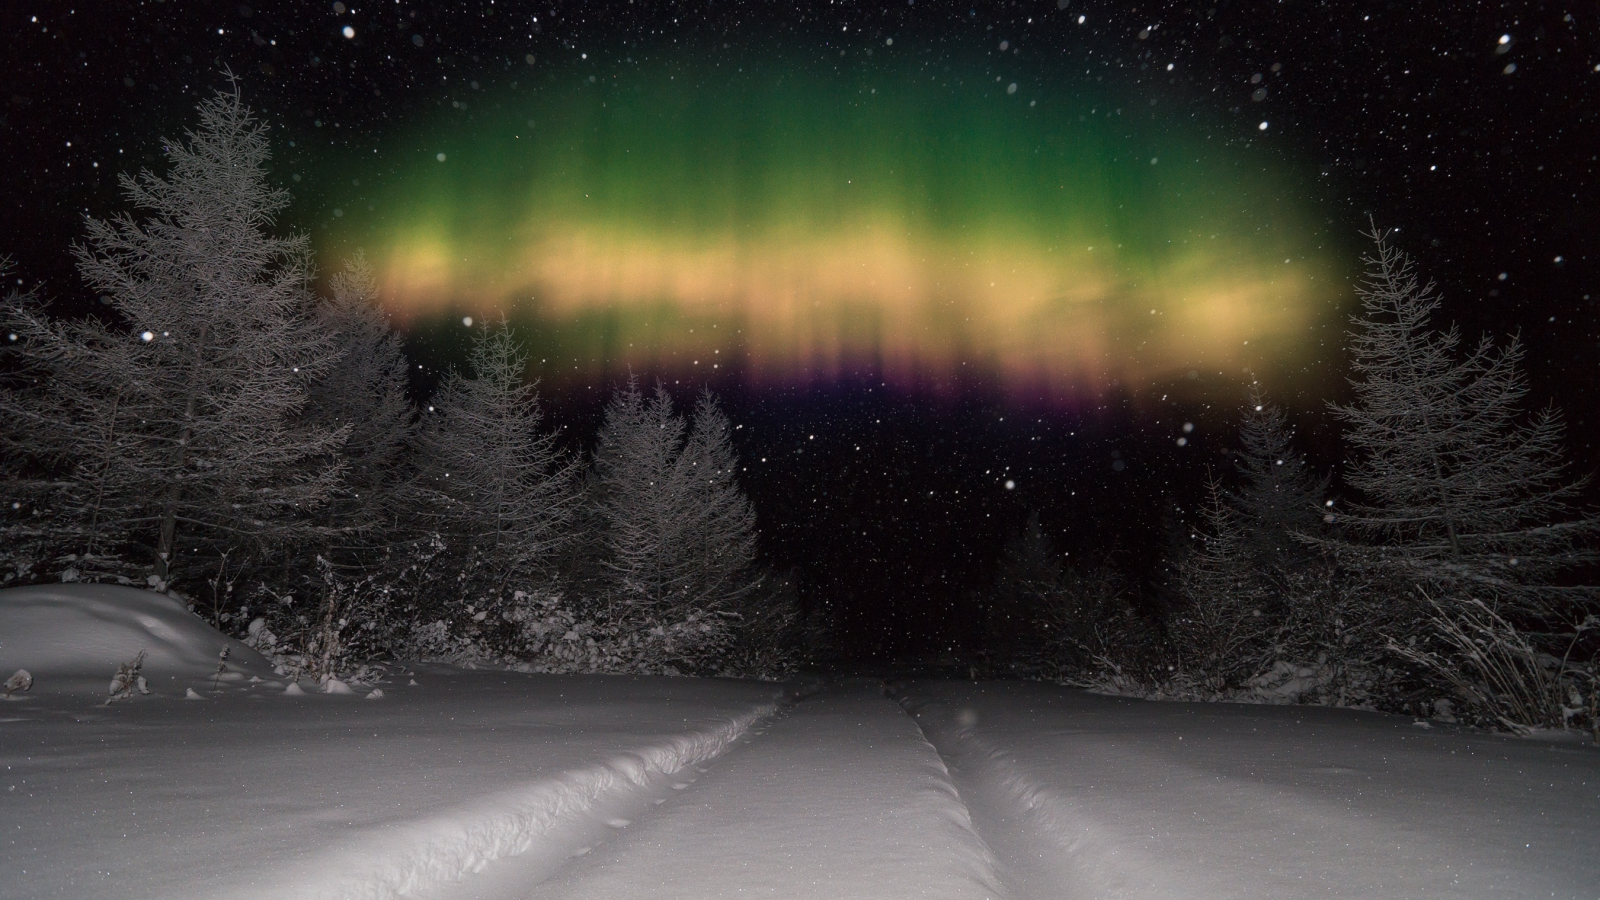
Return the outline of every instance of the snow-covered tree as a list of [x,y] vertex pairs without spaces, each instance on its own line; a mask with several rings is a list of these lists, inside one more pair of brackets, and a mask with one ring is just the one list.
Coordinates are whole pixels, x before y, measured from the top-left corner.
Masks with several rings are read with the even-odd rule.
[[735,608],[759,589],[764,579],[755,566],[758,536],[755,510],[738,481],[739,459],[732,442],[732,425],[709,390],[702,392],[696,402],[693,421],[680,463],[684,464],[699,500],[698,513],[693,520],[693,554],[697,585],[692,589],[698,609]]
[[1577,598],[1593,598],[1592,589],[1556,586],[1555,580],[1575,566],[1594,560],[1593,540],[1600,531],[1600,519],[1573,514],[1582,482],[1567,477],[1562,459],[1562,424],[1552,409],[1525,418],[1520,408],[1528,390],[1520,368],[1522,348],[1515,338],[1499,349],[1486,337],[1467,353],[1458,355],[1458,330],[1434,331],[1429,322],[1439,305],[1432,283],[1421,283],[1410,260],[1383,234],[1373,232],[1376,247],[1359,290],[1362,306],[1352,333],[1354,403],[1332,407],[1348,426],[1346,437],[1353,451],[1346,482],[1361,495],[1337,517],[1346,537],[1332,544],[1344,562],[1376,585],[1390,585],[1409,595],[1421,587],[1436,596],[1489,599],[1526,612],[1548,613]]
[[1213,479],[1208,486],[1209,497],[1193,536],[1197,544],[1175,565],[1178,592],[1184,602],[1169,617],[1168,630],[1186,673],[1210,692],[1239,686],[1271,662],[1274,617],[1271,613],[1272,591],[1256,570],[1247,542],[1251,531],[1240,514],[1231,507],[1221,485]]
[[[407,397],[407,365],[400,339],[379,305],[377,283],[370,265],[359,251],[331,281],[331,296],[317,308],[317,321],[331,335],[338,360],[312,386],[304,417],[308,423],[326,430],[346,429],[348,436],[339,453],[346,466],[339,493],[329,512],[329,519],[344,529],[340,544],[384,543],[389,522],[402,513],[398,493],[405,480],[407,451],[415,426],[416,412]],[[369,540],[352,540],[352,533],[368,535]]]
[[[0,507],[0,585],[20,584],[39,579],[63,553],[72,553],[74,563],[86,540],[80,523],[60,515],[52,495],[60,491],[70,475],[70,460],[63,459],[42,431],[34,415],[18,415],[20,397],[30,395],[29,400],[42,399],[38,387],[49,374],[40,361],[15,352],[18,335],[13,331],[0,346],[5,365],[0,367],[0,402],[9,414],[0,420]],[[8,324],[21,312],[38,309],[37,293],[10,287],[2,302]],[[9,259],[0,259],[0,280],[8,280],[14,268]]]
[[103,315],[73,319],[51,318],[38,303],[13,302],[4,311],[18,364],[30,381],[0,397],[12,447],[54,477],[48,495],[53,517],[65,524],[61,543],[77,560],[148,560],[152,582],[197,584],[223,561],[310,539],[319,531],[310,514],[330,498],[342,473],[335,457],[346,432],[300,423],[309,385],[332,366],[336,353],[312,317],[310,246],[303,235],[276,237],[268,229],[289,198],[266,182],[267,132],[233,90],[219,92],[199,105],[200,126],[183,141],[164,141],[170,172],[120,178],[126,198],[146,215],[87,220],[87,238],[74,248],[82,277],[107,305]]
[[458,570],[455,602],[474,607],[472,613],[495,612],[518,591],[544,590],[554,578],[554,556],[572,536],[566,526],[574,516],[576,463],[558,450],[555,433],[544,429],[535,386],[525,381],[527,359],[504,324],[497,328],[485,328],[474,345],[469,361],[472,377],[452,371],[433,398],[415,442],[421,474],[415,486],[418,523],[439,534]]
[[1129,601],[1128,585],[1108,557],[1069,565],[1041,528],[1038,515],[1032,514],[1023,529],[1008,539],[1000,560],[995,585],[984,615],[984,647],[988,663],[996,671],[1024,677],[1040,677],[1101,686],[1147,681],[1154,668],[1155,631],[1142,621]]
[[1073,683],[1125,689],[1134,684],[1151,684],[1160,665],[1160,645],[1156,629],[1131,606],[1129,586],[1109,556],[1066,567],[1040,622],[1045,641],[1043,658],[1032,670]]
[[414,433],[416,414],[406,395],[407,366],[399,339],[379,306],[376,279],[359,251],[331,281],[331,295],[318,306],[315,319],[330,337],[338,354],[336,362],[311,385],[301,422],[313,428],[345,431],[348,436],[340,452],[345,474],[331,499],[315,516],[327,531],[325,539],[280,555],[247,573],[251,587],[237,600],[251,619],[260,618],[256,636],[266,629],[278,654],[298,653],[309,674],[328,675],[348,659],[398,650],[409,630],[416,592],[404,580],[427,552],[427,535],[419,532],[407,499],[414,474],[408,452]]
[[1292,443],[1293,432],[1282,409],[1267,399],[1259,384],[1253,384],[1240,426],[1240,448],[1236,460],[1242,484],[1230,495],[1231,503],[1243,519],[1243,549],[1258,572],[1281,587],[1286,573],[1303,565],[1316,554],[1305,539],[1317,535],[1325,525],[1321,506],[1327,491],[1327,478],[1317,476]]
[[778,678],[790,675],[825,647],[817,646],[819,635],[814,632],[820,622],[808,622],[802,609],[795,574],[769,575],[756,590],[749,593],[734,606],[734,633],[730,646],[717,663],[718,674],[737,677]]
[[712,654],[730,639],[734,612],[762,583],[755,561],[757,535],[754,510],[736,480],[737,462],[728,421],[710,394],[703,394],[696,407],[692,430],[673,409],[672,400],[661,386],[647,399],[632,380],[610,403],[596,448],[596,493],[605,531],[608,616],[625,627],[643,630],[659,641],[647,642],[660,663],[641,660],[642,666],[660,664],[701,668],[712,664]]
[[[1347,644],[1357,622],[1348,622],[1343,586],[1333,587],[1337,572],[1332,559],[1313,541],[1326,534],[1330,514],[1323,505],[1329,479],[1317,476],[1291,442],[1293,434],[1283,410],[1267,400],[1259,384],[1253,384],[1240,426],[1240,450],[1235,459],[1242,483],[1229,496],[1229,504],[1238,524],[1235,540],[1218,542],[1221,547],[1232,543],[1240,555],[1227,564],[1242,568],[1232,579],[1248,581],[1259,602],[1260,620],[1251,623],[1260,635],[1272,634],[1274,662],[1288,661],[1300,668],[1317,660],[1344,659],[1349,648],[1330,646],[1330,639]],[[1214,557],[1209,563],[1213,568],[1225,562]]]

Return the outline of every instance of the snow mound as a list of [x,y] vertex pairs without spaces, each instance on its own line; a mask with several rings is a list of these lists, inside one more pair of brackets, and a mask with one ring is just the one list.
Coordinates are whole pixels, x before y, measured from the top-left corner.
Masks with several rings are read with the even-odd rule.
[[27,668],[42,686],[62,675],[93,675],[105,679],[145,650],[142,672],[212,678],[217,672],[219,653],[225,646],[229,651],[224,682],[239,679],[244,673],[271,676],[272,665],[256,651],[214,629],[172,597],[151,591],[114,585],[64,584],[0,589],[0,669]]

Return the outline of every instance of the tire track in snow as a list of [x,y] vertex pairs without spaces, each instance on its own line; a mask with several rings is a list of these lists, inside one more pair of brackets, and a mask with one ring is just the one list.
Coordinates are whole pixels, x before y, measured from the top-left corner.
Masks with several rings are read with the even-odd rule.
[[641,784],[613,792],[586,809],[566,816],[524,853],[495,859],[469,876],[414,895],[419,900],[526,900],[529,893],[568,863],[599,849],[624,830],[645,827],[667,802],[693,796],[689,789],[743,747],[756,741],[788,712],[805,691],[787,693],[774,712],[753,723],[715,757],[674,771],[653,773]]
[[718,900],[722,898],[777,897],[786,900],[878,900],[897,897],[926,897],[953,900],[1012,900],[995,875],[994,856],[978,835],[938,753],[901,709],[883,696],[881,682],[864,680],[844,683],[797,706],[770,724],[765,737],[730,755],[691,790],[522,895],[547,900],[570,900],[646,896],[660,900]]
[[[1429,749],[1393,727],[1350,718],[1322,731],[1280,720],[1271,738],[1253,734],[1274,722],[1268,711],[1207,709],[1203,717],[1174,705],[1131,703],[1123,709],[1093,697],[1052,697],[1048,687],[1005,683],[977,686],[948,682],[911,685],[901,699],[948,761],[973,810],[978,827],[1000,857],[1005,881],[1020,898],[1230,898],[1426,897],[1455,898],[1593,897],[1592,808],[1581,758],[1556,760],[1547,749],[1509,744],[1473,758],[1467,738]],[[1553,790],[1559,780],[1570,787],[1565,795]],[[1526,806],[1538,796],[1546,806]]]
[[1007,763],[1007,752],[985,744],[958,712],[937,701],[915,699],[892,687],[890,693],[918,725],[952,772],[952,780],[964,790],[978,830],[996,851],[998,876],[1023,900],[1048,897],[1069,900],[1123,896],[1115,877],[1107,878],[1107,871],[1092,872],[1094,858],[1115,858],[1116,847],[1091,847],[1090,831],[1070,815],[1071,801]]
[[[1153,853],[1145,834],[1129,829],[1127,821],[1112,819],[1049,781],[1049,771],[1041,775],[980,735],[978,709],[900,694],[898,698],[949,763],[979,815],[980,827],[1003,860],[1001,872],[1021,900],[1194,900],[1279,894],[1211,890],[1198,866],[1205,858],[1171,858],[1170,853]],[[1131,769],[1148,769],[1151,762],[1128,750],[1122,761]],[[1165,777],[1186,780],[1190,773],[1169,770]],[[1247,791],[1241,784],[1218,790]],[[1176,803],[1171,816],[1183,814]]]
[[616,753],[601,763],[568,771],[558,776],[469,801],[436,816],[370,832],[347,846],[288,868],[271,886],[253,891],[227,890],[227,898],[294,898],[300,900],[384,900],[427,893],[480,870],[493,861],[524,853],[564,824],[626,794],[649,787],[655,781],[717,758],[753,727],[776,712],[775,704],[764,704],[703,730],[672,736],[651,745]]
[[956,825],[968,835],[970,843],[978,849],[987,873],[987,880],[994,888],[997,900],[1015,896],[1000,860],[975,818],[969,794],[963,793],[945,755],[933,742],[917,716],[903,704],[890,686],[884,685],[885,696],[896,702],[916,726],[922,742],[931,757],[929,765],[938,772],[941,790],[955,804],[947,811]]

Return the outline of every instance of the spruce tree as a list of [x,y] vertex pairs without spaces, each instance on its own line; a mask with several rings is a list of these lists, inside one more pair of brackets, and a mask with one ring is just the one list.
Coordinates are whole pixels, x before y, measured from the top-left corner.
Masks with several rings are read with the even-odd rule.
[[687,548],[686,515],[694,501],[678,468],[687,425],[672,410],[671,398],[660,385],[648,401],[632,379],[608,405],[595,450],[596,493],[606,528],[608,591],[613,601],[640,608],[671,607],[681,604],[689,593],[690,574],[685,552]]
[[1138,615],[1129,601],[1130,588],[1109,555],[1065,568],[1044,612],[1041,636],[1044,642],[1040,672],[1081,684],[1118,685],[1120,690],[1139,682],[1148,683],[1158,665],[1154,629]]
[[[72,459],[60,453],[67,448],[51,446],[38,418],[43,411],[34,405],[45,396],[38,388],[49,373],[42,361],[16,351],[19,335],[13,329],[0,346],[6,364],[0,367],[0,403],[7,414],[0,422],[0,486],[0,585],[20,584],[36,580],[60,567],[62,554],[72,554],[72,563],[82,564],[77,552],[86,549],[87,541],[80,521],[61,516],[56,497],[70,479]],[[14,325],[22,313],[38,314],[40,303],[36,291],[11,287],[2,300],[7,325]],[[10,259],[0,259],[0,280],[8,280],[14,269]]]
[[359,251],[331,281],[331,294],[317,309],[317,321],[330,336],[337,354],[336,362],[311,387],[305,419],[311,425],[328,430],[346,429],[349,434],[340,451],[346,469],[337,497],[326,514],[327,522],[340,528],[339,544],[345,547],[382,546],[394,537],[395,521],[406,516],[400,493],[407,476],[407,450],[412,439],[417,414],[407,396],[407,364],[398,334],[392,328],[379,303],[377,285],[371,266]]
[[738,481],[739,459],[732,442],[732,425],[709,390],[698,396],[683,456],[698,499],[692,530],[693,539],[692,552],[698,572],[695,604],[702,609],[739,609],[743,602],[753,597],[764,580],[756,568],[758,534],[755,510]]
[[312,386],[302,420],[308,427],[347,432],[340,454],[345,472],[335,493],[315,518],[327,531],[326,539],[276,558],[276,570],[251,572],[268,579],[268,590],[257,584],[258,593],[309,599],[315,609],[306,617],[307,604],[251,603],[251,614],[260,614],[273,641],[284,639],[301,650],[312,675],[331,674],[350,657],[397,650],[405,639],[416,607],[414,585],[401,583],[416,565],[420,538],[407,497],[414,475],[408,453],[415,427],[416,413],[406,394],[407,365],[400,342],[379,305],[377,285],[371,268],[359,250],[330,281],[331,294],[317,307],[316,321],[332,341],[338,359]]
[[216,578],[226,561],[313,539],[321,533],[310,514],[330,498],[342,474],[335,458],[345,431],[301,423],[308,386],[332,365],[336,352],[311,317],[311,254],[305,236],[274,237],[268,230],[289,197],[267,183],[268,129],[244,106],[236,89],[220,91],[199,105],[199,126],[182,141],[164,140],[171,171],[119,179],[126,198],[146,215],[87,220],[87,238],[74,248],[81,274],[106,305],[103,315],[72,319],[50,317],[37,303],[10,303],[5,310],[12,346],[32,381],[2,398],[12,447],[56,475],[48,496],[52,517],[63,523],[60,545],[125,577],[143,559],[154,585]]
[[1197,544],[1176,564],[1177,586],[1183,602],[1169,620],[1168,629],[1186,673],[1211,692],[1242,686],[1245,681],[1261,672],[1270,661],[1274,617],[1270,614],[1271,590],[1257,572],[1247,546],[1249,532],[1242,517],[1230,505],[1221,485],[1213,479],[1208,485],[1208,500],[1194,534]]
[[1526,613],[1546,614],[1562,610],[1571,600],[1593,600],[1593,589],[1558,586],[1557,580],[1576,566],[1594,561],[1593,540],[1600,531],[1600,520],[1573,513],[1583,481],[1567,478],[1562,457],[1562,423],[1552,408],[1526,418],[1520,409],[1528,391],[1520,367],[1523,349],[1515,338],[1499,349],[1486,337],[1465,354],[1458,354],[1458,330],[1434,331],[1429,321],[1440,305],[1432,283],[1422,284],[1411,261],[1385,235],[1372,232],[1375,248],[1359,291],[1362,307],[1352,330],[1354,403],[1332,407],[1348,427],[1346,437],[1353,451],[1346,482],[1361,495],[1337,517],[1345,537],[1332,544],[1344,562],[1376,587],[1395,587],[1412,596],[1418,587],[1438,598],[1479,598]]
[[[1349,584],[1319,541],[1327,535],[1332,512],[1324,505],[1329,479],[1315,475],[1304,457],[1293,447],[1293,433],[1283,410],[1267,400],[1259,384],[1253,384],[1241,424],[1237,465],[1242,483],[1229,497],[1229,512],[1238,519],[1233,536],[1203,550],[1201,568],[1233,567],[1232,579],[1246,585],[1254,605],[1249,614],[1259,660],[1276,665],[1278,688],[1293,687],[1301,698],[1318,694],[1347,699],[1352,669],[1370,668],[1372,636],[1378,631],[1370,610],[1355,610]],[[1285,674],[1309,668],[1318,674],[1313,681],[1299,680],[1291,684]],[[1217,551],[1231,544],[1234,556],[1224,559]]]

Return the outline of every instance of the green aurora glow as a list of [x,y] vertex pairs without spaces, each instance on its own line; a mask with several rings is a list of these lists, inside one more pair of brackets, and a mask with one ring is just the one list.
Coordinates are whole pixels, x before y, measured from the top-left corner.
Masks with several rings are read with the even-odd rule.
[[689,372],[731,368],[748,380],[786,382],[866,369],[898,384],[936,382],[959,371],[1063,397],[1096,396],[1115,384],[1134,392],[1193,369],[1269,372],[1297,359],[1342,299],[1307,212],[1282,199],[1281,180],[1197,137],[1143,122],[1111,102],[1061,90],[1016,90],[983,75],[954,76],[912,66],[843,74],[777,60],[739,70],[727,64],[632,69],[592,81],[569,70],[537,86],[467,101],[494,110],[467,134],[455,109],[409,140],[408,160],[373,200],[377,215],[340,219],[324,250],[364,247],[378,268],[385,303],[405,322],[506,315],[524,325],[539,357],[570,361],[545,373],[587,377],[628,367]]

